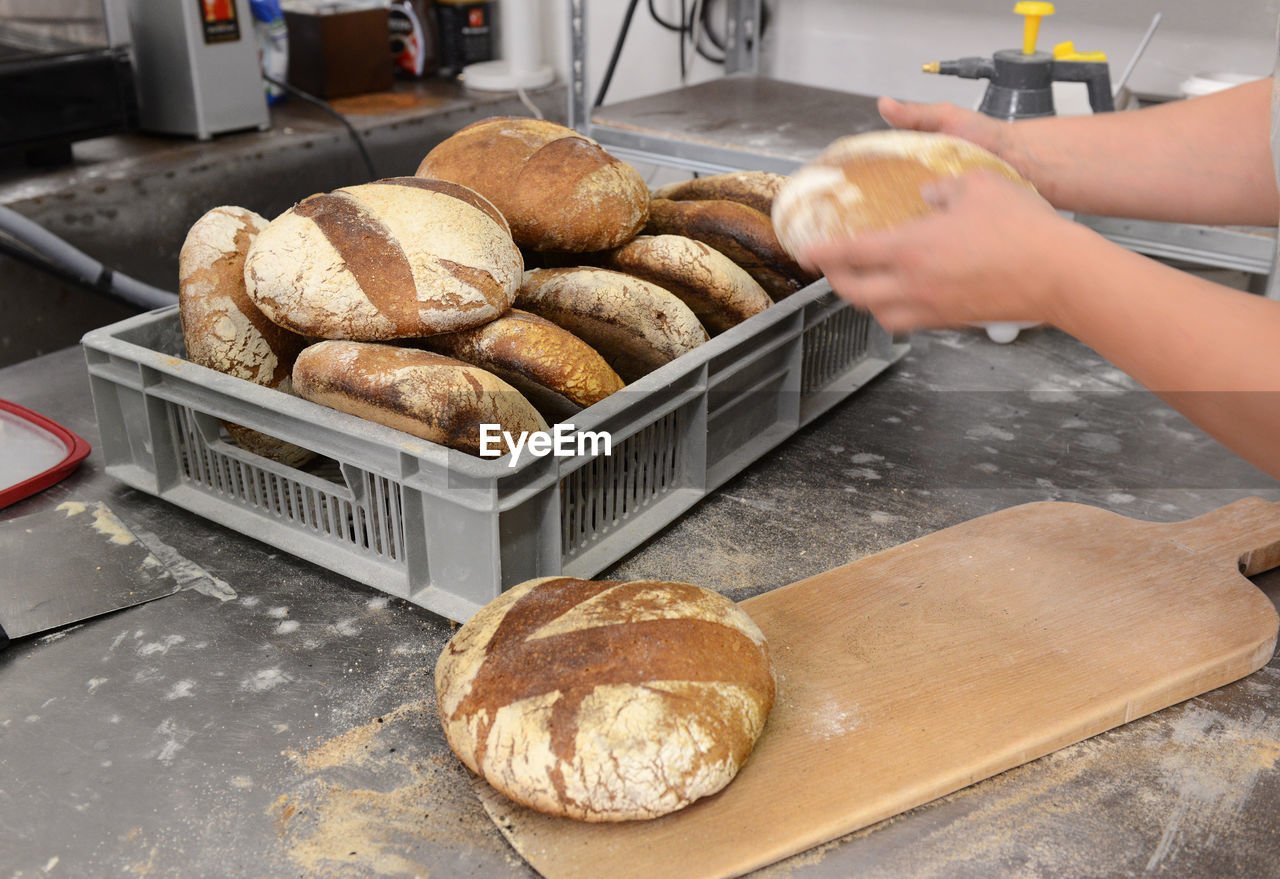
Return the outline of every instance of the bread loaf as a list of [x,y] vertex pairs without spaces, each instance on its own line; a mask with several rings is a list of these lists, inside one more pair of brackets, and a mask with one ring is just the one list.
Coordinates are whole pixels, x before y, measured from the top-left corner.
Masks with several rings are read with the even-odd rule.
[[294,367],[293,380],[298,396],[474,455],[480,452],[480,424],[495,424],[517,436],[522,432],[547,431],[546,423],[518,391],[485,370],[431,352],[382,344],[330,340],[317,343],[301,352]]
[[779,244],[768,215],[746,205],[724,200],[676,201],[655,198],[650,205],[650,216],[644,231],[650,234],[677,234],[700,241],[719,251],[741,267],[758,282],[775,301],[790,295],[818,277],[805,271]]
[[865,231],[887,228],[931,211],[919,192],[923,183],[984,167],[1030,188],[1018,172],[994,154],[965,140],[948,135],[905,130],[887,130],[850,136],[834,141],[819,156],[796,173],[775,200],[772,219],[781,244],[794,256],[806,247],[832,239],[855,236]]
[[727,257],[704,243],[678,235],[639,236],[607,254],[602,261],[605,266],[649,281],[675,295],[691,309],[711,335],[715,335],[766,309],[773,302],[762,287],[741,268]]
[[635,236],[646,221],[649,192],[635,168],[611,156],[594,141],[558,123],[527,118],[495,117],[468,125],[432,149],[418,166],[417,175],[453,181],[475,189],[491,201],[509,221],[515,241],[536,251],[593,252],[616,246]]
[[[247,250],[268,221],[251,210],[234,206],[218,206],[201,216],[188,232],[179,255],[179,314],[188,358],[195,363],[241,379],[289,393],[291,389],[290,373],[298,353],[308,343],[304,338],[272,323],[250,300],[245,290],[244,265]],[[311,451],[230,422],[222,422],[235,441],[246,450],[291,466],[299,466],[314,457]]]
[[561,326],[580,338],[601,354],[613,369],[627,382],[636,380],[706,341],[708,336],[693,312],[673,294],[644,280],[605,269],[574,268],[536,270],[527,273],[516,301],[517,307],[533,312]]
[[720,595],[692,584],[652,581],[617,583],[555,577],[521,583],[483,608],[455,634],[436,663],[435,680],[439,713],[448,743],[463,762],[506,796],[539,811],[590,821],[612,821],[658,817],[724,788],[747,758],[773,704],[775,685],[764,635],[742,610]]
[[245,276],[249,296],[272,321],[301,334],[322,338],[378,341],[465,329],[491,320],[509,308],[523,272],[522,260],[501,214],[481,196],[454,183],[399,176],[308,198],[272,221],[257,237],[246,259]]
[[518,389],[549,422],[562,421],[622,388],[624,383],[602,356],[582,340],[552,322],[520,309],[512,309],[501,317],[478,328],[428,337],[418,344],[431,350],[486,369]]
[[653,191],[653,197],[679,201],[696,200],[727,200],[747,205],[767,215],[771,213],[773,200],[789,178],[783,175],[761,171],[742,171],[708,176],[667,184]]

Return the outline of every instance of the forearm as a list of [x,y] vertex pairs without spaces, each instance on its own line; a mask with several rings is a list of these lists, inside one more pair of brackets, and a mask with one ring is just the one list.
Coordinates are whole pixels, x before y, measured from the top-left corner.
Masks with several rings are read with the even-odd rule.
[[[1051,320],[1148,387],[1233,451],[1276,477],[1280,471],[1280,303],[1216,285],[1132,253],[1077,227],[1077,240],[1064,249],[1074,258],[1059,269],[1058,295]],[[1078,266],[1089,266],[1087,273],[1081,276]]]
[[1053,204],[1062,209],[1112,216],[1213,224],[1275,225],[1279,206],[1269,142],[1271,79],[1266,79],[1201,98],[1170,103],[1137,111],[1029,120],[1007,126],[997,151],[1024,173]]

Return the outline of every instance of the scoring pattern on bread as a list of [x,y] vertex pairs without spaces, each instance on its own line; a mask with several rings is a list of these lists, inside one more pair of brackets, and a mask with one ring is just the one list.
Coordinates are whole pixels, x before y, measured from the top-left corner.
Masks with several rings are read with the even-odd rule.
[[246,259],[245,278],[249,296],[272,321],[304,335],[322,338],[378,341],[466,329],[493,319],[510,307],[524,266],[502,214],[478,194],[454,183],[401,176],[310,197],[272,221],[257,237]]
[[748,756],[773,704],[775,683],[763,634],[744,612],[723,596],[690,584],[655,581],[620,583],[553,577],[521,583],[484,607],[454,635],[436,663],[436,688],[440,717],[450,745],[463,762],[509,797],[541,811],[595,822],[650,818],[676,810],[727,785]]

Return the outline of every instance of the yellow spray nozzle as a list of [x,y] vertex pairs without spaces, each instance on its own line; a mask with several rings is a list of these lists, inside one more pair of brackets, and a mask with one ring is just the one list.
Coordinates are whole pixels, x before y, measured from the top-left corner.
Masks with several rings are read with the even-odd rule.
[[1075,49],[1073,41],[1065,41],[1054,46],[1053,54],[1056,61],[1075,61],[1106,62],[1107,58],[1105,52],[1100,51],[1082,52]]
[[1015,4],[1014,13],[1024,15],[1023,54],[1033,54],[1036,49],[1036,44],[1042,17],[1054,14],[1054,5],[1049,2],[1030,2],[1030,0],[1023,0]]

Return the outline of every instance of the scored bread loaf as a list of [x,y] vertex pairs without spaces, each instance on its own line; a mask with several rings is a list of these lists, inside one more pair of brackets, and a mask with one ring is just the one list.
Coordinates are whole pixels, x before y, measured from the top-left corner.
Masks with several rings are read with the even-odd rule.
[[[273,323],[251,302],[245,289],[243,265],[249,246],[269,221],[251,210],[236,206],[216,206],[199,218],[188,231],[179,254],[179,312],[186,352],[193,363],[286,393],[291,392],[291,371],[295,359],[308,340]],[[249,451],[290,466],[301,466],[313,457],[312,453],[295,445],[231,422],[222,422],[237,444]]]
[[805,248],[821,242],[893,226],[933,210],[919,192],[923,183],[985,167],[1031,189],[1031,185],[1014,168],[991,152],[960,138],[944,134],[904,130],[887,130],[848,136],[834,141],[819,156],[796,172],[775,200],[772,219],[781,244],[794,256]]
[[397,177],[344,188],[304,200],[271,222],[257,237],[246,259],[245,278],[249,296],[272,321],[302,334],[321,338],[378,341],[465,329],[491,320],[509,308],[524,267],[503,216],[479,194],[457,184],[412,177]]
[[639,236],[605,255],[602,262],[605,266],[649,281],[677,296],[691,309],[711,335],[715,335],[768,308],[773,302],[762,287],[733,261],[704,243],[678,235]]
[[758,171],[744,171],[713,175],[667,184],[653,191],[653,197],[678,201],[697,200],[724,200],[737,202],[754,208],[767,215],[771,213],[773,200],[788,180],[786,176],[770,172]]
[[663,581],[607,582],[551,577],[521,583],[485,606],[457,631],[436,662],[435,681],[439,714],[448,743],[463,763],[507,796],[536,810],[592,822],[652,818],[683,807],[726,786],[746,759],[763,728],[774,698],[775,682],[764,636],[745,612],[728,599],[700,586]]
[[486,369],[504,380],[520,391],[549,422],[560,421],[623,388],[623,381],[598,352],[573,334],[552,322],[528,312],[513,308],[500,318],[476,328],[428,337],[418,343],[428,349]]
[[[377,343],[331,340],[314,344],[300,352],[292,374],[296,393],[305,399],[478,456],[481,448],[480,424],[494,424],[513,434],[547,430],[547,425],[534,408],[515,388],[483,369],[431,352]],[[511,450],[503,437],[504,450]]]
[[779,244],[768,215],[740,203],[722,200],[676,201],[666,199],[653,199],[650,204],[650,215],[644,231],[650,234],[677,234],[700,241],[719,251],[741,267],[758,282],[775,301],[790,295],[818,278],[802,268]]
[[470,124],[439,144],[422,160],[416,175],[450,180],[472,188],[493,202],[509,222],[516,243],[540,251],[588,252],[614,247],[634,237],[646,221],[649,191],[636,169],[610,155],[594,141],[558,123],[528,118],[497,117]]
[[536,269],[527,273],[516,300],[516,306],[539,315],[570,331],[599,352],[624,381],[634,381],[708,340],[707,333],[692,311],[672,293],[641,279],[610,270],[590,268]]

